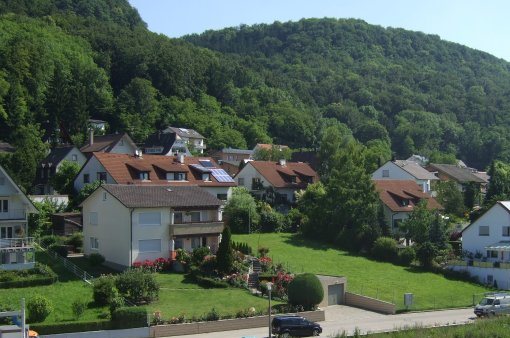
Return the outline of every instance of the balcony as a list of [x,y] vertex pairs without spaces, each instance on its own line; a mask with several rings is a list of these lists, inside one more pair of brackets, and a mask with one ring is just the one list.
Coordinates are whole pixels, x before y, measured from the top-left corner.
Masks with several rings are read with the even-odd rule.
[[170,224],[169,228],[171,236],[200,235],[213,234],[218,234],[222,232],[225,224],[221,221],[204,221],[202,222],[192,222],[186,223]]
[[11,209],[6,212],[1,212],[0,210],[0,220],[26,220],[26,213],[25,209]]
[[487,268],[510,269],[510,262],[506,261],[505,262],[495,261],[490,261],[476,260],[470,259],[472,260],[453,260],[448,262],[449,267],[450,266],[461,266],[470,267]]
[[0,250],[3,251],[30,251],[34,249],[33,245],[34,243],[34,238],[32,237],[25,237],[23,238],[4,238],[0,239]]

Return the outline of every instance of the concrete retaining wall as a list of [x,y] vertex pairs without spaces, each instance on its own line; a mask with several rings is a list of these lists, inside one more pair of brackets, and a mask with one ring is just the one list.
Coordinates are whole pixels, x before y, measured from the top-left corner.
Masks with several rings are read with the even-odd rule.
[[388,314],[396,314],[396,308],[395,304],[383,301],[377,299],[356,294],[347,292],[345,294],[345,303],[346,305],[360,308],[381,313]]
[[[268,316],[257,316],[257,317],[234,319],[223,320],[208,322],[202,322],[179,324],[161,325],[150,327],[150,337],[162,337],[199,334],[204,333],[224,331],[244,329],[263,327],[268,327]],[[322,309],[318,311],[303,312],[296,314],[316,322],[325,320],[325,313]]]
[[150,337],[149,326],[144,328],[139,328],[116,330],[93,331],[85,332],[69,333],[46,335],[41,335],[40,338],[146,338]]

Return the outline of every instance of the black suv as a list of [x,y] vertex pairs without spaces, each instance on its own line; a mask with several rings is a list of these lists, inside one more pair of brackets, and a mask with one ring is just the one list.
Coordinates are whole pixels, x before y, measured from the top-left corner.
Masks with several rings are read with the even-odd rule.
[[322,329],[320,325],[314,322],[309,321],[305,318],[297,316],[277,316],[272,321],[272,333],[275,334],[279,338],[287,338],[293,336],[319,336],[320,333],[322,333]]

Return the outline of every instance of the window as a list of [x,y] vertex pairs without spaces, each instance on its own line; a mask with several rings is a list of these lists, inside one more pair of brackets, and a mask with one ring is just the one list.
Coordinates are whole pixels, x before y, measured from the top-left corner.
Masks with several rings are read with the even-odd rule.
[[153,147],[151,148],[146,148],[145,151],[147,154],[158,154],[162,152],[163,152],[163,147]]
[[408,206],[409,204],[409,200],[407,199],[402,199],[401,201],[401,205],[404,206]]
[[186,173],[167,173],[166,175],[166,179],[169,180],[181,181],[185,181],[186,179]]
[[13,227],[9,226],[7,227],[1,227],[0,230],[0,238],[14,238],[14,231]]
[[487,253],[487,257],[490,258],[498,258],[498,251],[490,250],[488,250]]
[[201,238],[199,237],[194,237],[192,238],[191,239],[191,245],[192,249],[195,249],[200,247],[201,245]]
[[382,173],[382,177],[389,177],[389,170],[383,170]]
[[99,248],[99,242],[98,238],[94,237],[90,237],[90,249],[93,250],[98,250]]
[[72,161],[75,161],[76,163],[77,159],[77,155],[76,154],[72,154]]
[[90,212],[89,215],[89,224],[92,225],[98,225],[98,213],[96,212]]
[[5,185],[5,178],[4,177],[0,177],[0,185]]
[[217,194],[217,198],[220,200],[225,201],[227,200],[227,194]]
[[183,216],[182,212],[177,212],[175,213],[174,214],[174,224],[182,224],[183,222]]
[[510,226],[503,226],[502,229],[502,236],[507,237],[509,237],[510,235]]
[[190,212],[191,220],[191,222],[200,222],[201,220],[201,212],[197,211],[199,212]]
[[238,177],[238,185],[240,186],[244,186],[244,178],[240,177],[239,179]]
[[106,201],[107,199],[107,193],[105,192],[103,192],[103,201]]
[[479,229],[479,236],[489,236],[489,226],[480,226]]
[[97,172],[97,179],[101,181],[106,182],[107,180],[107,176],[106,172]]
[[202,180],[206,181],[210,181],[211,180],[210,177],[210,173],[203,173],[202,176]]
[[90,183],[90,175],[88,174],[84,174],[83,177],[83,183],[87,184]]
[[161,252],[161,239],[151,239],[149,240],[139,240],[139,252]]
[[161,213],[159,212],[143,212],[138,214],[139,218],[139,225],[148,226],[160,226],[161,224]]
[[181,249],[185,248],[184,247],[183,244],[183,240],[181,239],[175,239],[174,242],[174,250]]
[[149,172],[140,172],[139,175],[139,179],[142,180],[149,180]]
[[252,190],[262,190],[263,188],[263,186],[261,182],[260,178],[252,178]]
[[4,200],[0,200],[0,212],[6,212],[4,213],[8,212],[9,208],[8,206],[9,202],[7,199],[2,199]]

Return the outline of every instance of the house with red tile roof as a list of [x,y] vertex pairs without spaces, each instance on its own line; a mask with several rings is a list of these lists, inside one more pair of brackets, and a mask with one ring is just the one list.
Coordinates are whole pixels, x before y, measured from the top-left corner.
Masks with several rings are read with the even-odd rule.
[[109,184],[116,184],[149,186],[153,185],[176,186],[198,186],[222,200],[226,200],[231,194],[231,187],[237,186],[235,182],[212,158],[204,157],[188,157],[181,154],[177,156],[151,155],[139,155],[104,153],[98,152],[92,154],[74,180],[74,188],[78,191],[82,189],[84,185],[99,180]]
[[443,208],[433,197],[428,194],[423,192],[422,187],[417,184],[414,180],[389,180],[374,180],[375,187],[379,195],[380,202],[382,202],[385,219],[392,232],[397,232],[398,230],[399,223],[408,218],[420,201],[424,200],[427,201],[427,208],[431,210],[443,210]]
[[419,164],[413,161],[405,160],[393,160],[387,162],[372,173],[372,179],[377,180],[413,180],[422,187],[422,192],[431,193],[432,182],[440,180],[435,175],[419,165]]
[[319,182],[319,175],[311,168],[309,164],[300,162],[289,162],[282,160],[277,162],[269,161],[249,161],[240,171],[235,178],[237,180],[238,186],[242,186],[246,188],[253,194],[259,197],[264,198],[270,188],[276,193],[276,199],[283,203],[291,203],[295,202],[295,191],[306,189],[309,184]]
[[188,251],[205,246],[209,247],[213,253],[217,251],[224,226],[222,219],[222,210],[223,202],[204,190],[196,186],[189,186],[102,184],[81,204],[83,216],[83,247],[85,255],[99,253],[105,257],[106,264],[114,268],[121,269],[132,266],[134,263],[161,258],[175,258],[176,250],[181,249]]

